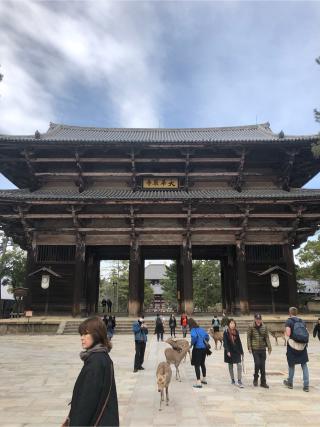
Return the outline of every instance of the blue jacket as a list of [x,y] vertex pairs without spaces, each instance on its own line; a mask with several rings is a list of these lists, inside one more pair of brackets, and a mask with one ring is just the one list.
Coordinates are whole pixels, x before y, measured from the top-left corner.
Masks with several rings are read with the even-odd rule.
[[209,341],[209,336],[208,334],[203,328],[199,327],[197,328],[192,328],[190,333],[191,337],[191,345],[198,349],[202,349],[206,348],[205,343],[204,345],[204,340]]
[[147,342],[147,338],[148,330],[147,328],[141,328],[141,326],[139,322],[137,321],[133,323],[132,330],[135,336],[135,341],[138,341]]

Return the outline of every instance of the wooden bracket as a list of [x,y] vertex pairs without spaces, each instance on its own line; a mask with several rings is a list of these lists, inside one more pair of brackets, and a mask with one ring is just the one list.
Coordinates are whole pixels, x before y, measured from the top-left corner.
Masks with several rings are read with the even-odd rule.
[[279,180],[281,184],[282,189],[286,191],[290,191],[290,186],[291,176],[295,159],[296,155],[300,152],[298,150],[292,149],[294,150],[290,150],[286,151],[287,158],[286,163],[279,178]]
[[33,191],[39,188],[39,182],[36,176],[36,173],[32,164],[31,157],[31,153],[26,149],[25,148],[22,152],[23,155],[27,165],[29,172],[31,176],[31,181],[30,190]]
[[240,163],[239,161],[238,172],[237,170],[238,176],[234,179],[234,183],[233,186],[236,191],[241,192],[244,181],[244,167],[246,155],[246,148],[243,148],[241,154]]
[[80,156],[78,150],[76,150],[75,153],[75,158],[77,174],[78,174],[77,178],[75,182],[79,189],[79,193],[83,192],[84,191],[86,187],[85,182],[85,180],[83,176],[83,170],[82,168]]

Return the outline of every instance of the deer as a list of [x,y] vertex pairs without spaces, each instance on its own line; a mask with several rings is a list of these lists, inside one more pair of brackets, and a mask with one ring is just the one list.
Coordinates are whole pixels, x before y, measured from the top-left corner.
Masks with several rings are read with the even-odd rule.
[[160,392],[160,404],[159,411],[161,411],[161,407],[162,403],[164,400],[164,389],[166,392],[166,404],[168,407],[169,403],[169,397],[168,390],[172,375],[172,371],[169,363],[165,362],[160,362],[157,368],[156,375],[158,388],[158,392]]
[[220,343],[220,350],[223,344],[223,333],[222,331],[218,331],[214,332],[213,328],[210,328],[208,332],[209,334],[213,339],[215,343],[215,348],[217,351],[217,346],[218,340]]
[[179,371],[179,366],[182,360],[186,355],[189,350],[189,348],[183,348],[179,350],[176,350],[172,348],[166,348],[165,351],[164,351],[167,363],[175,365],[176,371],[176,380],[179,380],[181,383],[181,379]]
[[[178,339],[168,338],[165,342],[170,345],[175,350],[179,351],[179,352],[183,350],[183,349],[187,349],[188,350],[187,352],[189,355],[191,361],[190,349],[190,345],[187,339]],[[184,362],[186,361],[186,355],[185,353]]]

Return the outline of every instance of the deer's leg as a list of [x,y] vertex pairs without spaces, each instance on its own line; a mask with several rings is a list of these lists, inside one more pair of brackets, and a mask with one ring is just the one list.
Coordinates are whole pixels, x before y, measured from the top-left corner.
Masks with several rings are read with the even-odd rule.
[[168,406],[169,399],[168,390],[168,385],[166,388],[166,405]]
[[278,338],[275,334],[276,345],[278,345]]

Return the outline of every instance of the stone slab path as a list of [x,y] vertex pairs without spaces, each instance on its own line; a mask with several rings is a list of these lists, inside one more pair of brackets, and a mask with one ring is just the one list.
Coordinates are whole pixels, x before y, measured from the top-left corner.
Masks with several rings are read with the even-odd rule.
[[[173,367],[173,378],[170,387],[170,404],[159,413],[159,393],[157,392],[155,374],[157,364],[164,359],[164,350],[168,344],[156,341],[155,336],[151,335],[146,349],[145,370],[133,374],[134,345],[132,336],[114,335],[111,357],[114,361],[120,411],[121,426],[132,427],[159,426],[274,426],[278,427],[293,426],[320,426],[320,342],[312,338],[309,348],[311,388],[309,393],[302,392],[302,382],[301,369],[297,365],[294,389],[289,391],[282,384],[287,371],[284,345],[276,346],[272,337],[273,351],[267,363],[269,390],[252,387],[252,358],[247,352],[245,356],[246,373],[243,379],[246,388],[240,389],[231,385],[227,368],[223,361],[223,350],[217,350],[207,359],[208,379],[209,384],[201,389],[192,389],[195,377],[189,358],[180,368],[182,382],[176,381]],[[74,383],[82,364],[78,356],[80,345],[79,336],[20,336],[0,336],[0,427],[60,426],[67,412]],[[245,346],[245,336],[241,337]]]

